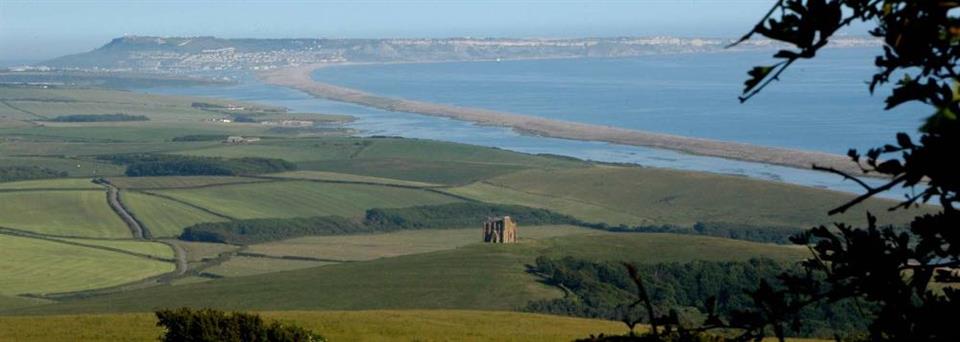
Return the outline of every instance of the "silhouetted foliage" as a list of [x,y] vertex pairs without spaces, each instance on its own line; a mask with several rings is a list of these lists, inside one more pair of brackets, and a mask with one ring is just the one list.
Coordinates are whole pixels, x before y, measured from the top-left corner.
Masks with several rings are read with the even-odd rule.
[[249,157],[245,158],[229,159],[210,157],[152,154],[119,154],[98,156],[97,159],[128,166],[124,174],[131,177],[152,176],[182,176],[205,175],[224,175],[228,176],[270,173],[296,170],[296,165],[290,162],[281,159]]
[[[821,226],[796,236],[794,243],[810,246],[814,256],[802,264],[803,272],[781,274],[773,281],[762,280],[757,288],[748,292],[754,305],[728,313],[726,318],[710,309],[708,319],[700,329],[734,329],[740,332],[738,339],[760,340],[771,333],[782,341],[789,331],[799,331],[810,322],[799,313],[811,306],[849,300],[859,303],[869,321],[866,338],[873,340],[959,341],[960,333],[952,324],[960,307],[960,290],[944,286],[941,291],[932,286],[937,272],[951,272],[960,266],[960,216],[956,209],[960,187],[960,163],[956,163],[957,156],[960,103],[957,87],[960,80],[956,65],[960,52],[960,21],[956,13],[960,2],[939,0],[910,1],[906,0],[871,1],[851,0],[780,0],[754,28],[737,43],[747,40],[756,34],[789,44],[792,48],[778,51],[774,56],[780,62],[751,69],[740,101],[745,101],[756,95],[797,61],[815,57],[838,29],[858,21],[876,23],[870,34],[883,40],[883,53],[873,61],[878,68],[869,85],[870,92],[896,78],[891,95],[886,98],[887,110],[909,101],[928,105],[934,109],[919,130],[921,137],[916,141],[905,133],[896,134],[896,143],[872,149],[863,154],[852,149],[847,154],[865,174],[874,173],[889,179],[883,185],[871,186],[854,175],[836,169],[814,166],[818,170],[835,173],[865,188],[864,194],[832,210],[830,214],[841,213],[877,194],[898,187],[914,189],[914,193],[889,210],[905,209],[934,200],[942,207],[939,213],[916,217],[907,231],[881,226],[868,214],[868,227],[858,228],[840,223],[831,228]],[[957,280],[951,277],[937,277],[942,280]],[[643,338],[657,338],[655,333]]]
[[167,342],[297,342],[326,341],[323,337],[300,327],[292,325],[287,325],[277,322],[267,324],[258,315],[238,312],[229,314],[222,311],[211,309],[200,309],[181,308],[173,310],[162,310],[155,312],[158,320],[157,326],[166,328],[161,340]]
[[35,166],[0,166],[0,182],[37,179],[60,178],[69,176],[66,172]]

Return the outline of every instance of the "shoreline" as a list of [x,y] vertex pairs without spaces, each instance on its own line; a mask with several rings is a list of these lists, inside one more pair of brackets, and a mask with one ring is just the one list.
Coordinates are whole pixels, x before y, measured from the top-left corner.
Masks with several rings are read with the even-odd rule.
[[327,64],[312,64],[258,72],[256,76],[266,83],[300,90],[317,97],[335,101],[346,102],[391,111],[407,112],[471,122],[479,125],[507,127],[521,134],[585,141],[597,141],[625,145],[671,150],[689,154],[785,166],[810,170],[812,165],[830,167],[859,176],[862,172],[848,157],[834,154],[697,138],[650,132],[600,125],[560,120],[475,108],[441,104],[381,96],[350,88],[315,81],[311,74],[317,69],[335,65]]

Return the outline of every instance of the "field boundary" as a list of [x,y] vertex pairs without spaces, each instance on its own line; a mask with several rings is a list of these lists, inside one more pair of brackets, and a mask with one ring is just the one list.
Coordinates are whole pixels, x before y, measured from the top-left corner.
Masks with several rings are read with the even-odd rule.
[[190,207],[221,218],[231,221],[236,221],[237,218],[232,217],[192,203],[170,196],[149,191],[131,190],[132,191],[143,194],[160,198],[173,201]]
[[[89,248],[119,253],[154,260],[166,262],[174,262],[176,259],[163,258],[152,255],[130,251],[122,249],[104,246],[85,244],[80,242],[61,240],[62,239],[75,239],[77,237],[55,236],[39,234],[6,227],[0,227],[0,234],[8,235],[12,236],[42,240],[64,244]],[[119,239],[101,239],[112,241],[129,241],[152,242],[154,241],[141,240]],[[99,239],[86,238],[90,240],[101,240]]]

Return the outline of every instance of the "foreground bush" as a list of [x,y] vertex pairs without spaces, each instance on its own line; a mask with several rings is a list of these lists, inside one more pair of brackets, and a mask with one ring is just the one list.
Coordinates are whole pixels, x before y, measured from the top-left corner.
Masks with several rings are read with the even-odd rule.
[[158,319],[157,325],[166,329],[160,340],[167,342],[259,342],[283,342],[326,341],[323,337],[298,326],[282,324],[278,322],[267,324],[258,315],[238,312],[229,314],[213,309],[200,309],[180,308],[173,310],[162,310],[155,312]]

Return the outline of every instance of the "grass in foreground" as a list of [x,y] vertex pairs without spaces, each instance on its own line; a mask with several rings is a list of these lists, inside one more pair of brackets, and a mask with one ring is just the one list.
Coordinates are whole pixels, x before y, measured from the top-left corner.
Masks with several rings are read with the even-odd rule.
[[[295,324],[320,334],[332,341],[553,341],[564,341],[599,333],[620,334],[627,332],[621,323],[606,321],[523,313],[491,311],[431,310],[411,310],[407,311],[308,311],[260,312],[261,316],[268,320],[278,320]],[[162,333],[161,328],[155,326],[156,320],[153,314],[148,313],[103,315],[0,317],[0,340],[21,341],[83,341],[156,340]]]
[[39,294],[75,291],[106,287],[123,284],[174,270],[174,264],[120,253],[38,239],[0,235],[0,275],[0,295],[11,295],[28,293]]
[[98,238],[122,238],[131,237],[130,232],[121,219],[109,208],[104,191],[29,191],[0,193],[0,226],[31,231],[42,234]]

